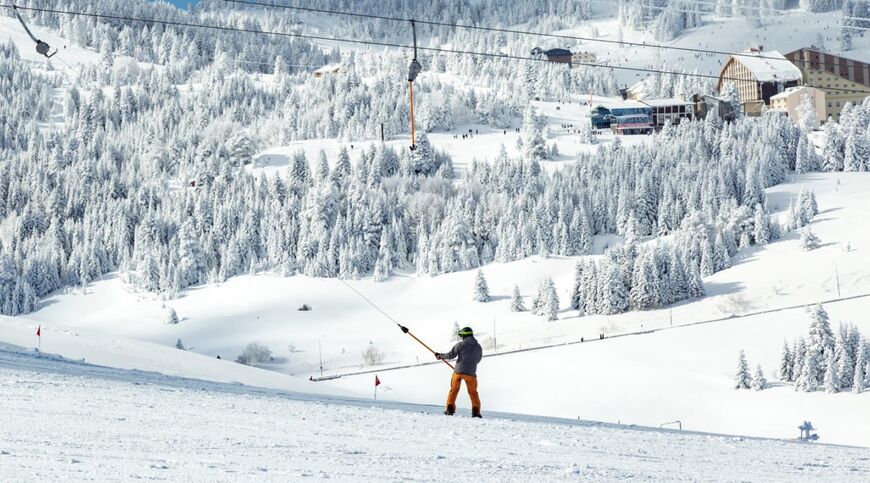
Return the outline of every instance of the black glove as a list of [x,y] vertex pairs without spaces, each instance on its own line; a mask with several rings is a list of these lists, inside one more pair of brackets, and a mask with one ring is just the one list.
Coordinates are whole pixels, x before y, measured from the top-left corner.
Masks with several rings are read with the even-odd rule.
[[408,333],[409,331],[409,329],[407,327],[403,326],[400,325],[400,329],[401,329],[403,333]]
[[441,360],[442,358],[441,354],[437,353],[434,353],[435,357],[437,360]]

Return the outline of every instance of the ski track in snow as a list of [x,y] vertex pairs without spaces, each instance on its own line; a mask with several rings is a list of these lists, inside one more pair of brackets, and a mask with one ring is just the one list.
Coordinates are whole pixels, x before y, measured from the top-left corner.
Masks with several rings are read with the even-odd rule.
[[0,481],[47,480],[84,480],[113,481],[137,479],[184,481],[295,481],[311,478],[327,478],[338,481],[522,481],[533,477],[535,481],[636,479],[640,480],[771,481],[793,480],[866,481],[870,478],[870,456],[866,449],[759,439],[640,429],[562,420],[505,415],[477,421],[466,417],[447,418],[434,413],[440,408],[336,398],[317,400],[314,396],[166,376],[155,373],[106,368],[68,360],[0,349],[0,389],[4,402],[0,422]]

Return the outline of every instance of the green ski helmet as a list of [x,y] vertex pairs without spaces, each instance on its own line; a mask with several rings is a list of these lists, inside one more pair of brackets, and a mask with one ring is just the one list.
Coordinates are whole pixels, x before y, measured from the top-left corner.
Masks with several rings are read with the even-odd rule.
[[461,329],[460,329],[458,333],[459,336],[464,338],[465,337],[474,335],[473,334],[473,330],[469,327],[465,327]]

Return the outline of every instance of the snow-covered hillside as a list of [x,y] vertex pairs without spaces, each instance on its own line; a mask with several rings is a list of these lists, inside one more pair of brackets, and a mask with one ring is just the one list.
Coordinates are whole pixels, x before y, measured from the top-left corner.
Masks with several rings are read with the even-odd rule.
[[[145,377],[175,377],[270,388],[303,393],[330,395],[349,395],[326,384],[319,384],[278,373],[198,354],[194,352],[123,337],[96,335],[48,326],[32,320],[0,316],[0,345],[14,352],[27,352],[41,347],[44,357],[51,360],[64,359],[68,365],[76,363],[103,367],[107,371],[119,369],[141,374]],[[37,338],[37,329],[42,336]]]
[[[836,299],[870,294],[870,267],[862,252],[870,243],[870,233],[860,221],[868,216],[865,198],[870,180],[865,173],[805,174],[770,190],[770,205],[782,211],[802,189],[812,188],[818,195],[820,214],[812,226],[825,246],[809,253],[801,250],[796,236],[738,255],[731,268],[704,279],[708,297],[666,309],[580,317],[565,307],[574,281],[574,258],[531,259],[485,267],[494,300],[486,304],[472,301],[474,270],[432,277],[401,276],[388,282],[354,281],[348,282],[435,347],[450,347],[454,322],[474,327],[490,353],[494,337],[498,352],[622,334],[718,320],[709,325],[487,359],[481,369],[481,390],[489,408],[505,411],[649,425],[680,419],[688,429],[787,438],[802,418],[816,422],[826,441],[870,446],[870,420],[857,422],[870,394],[807,394],[777,383],[771,390],[755,393],[733,391],[732,382],[739,350],[746,350],[753,368],[760,363],[770,379],[776,381],[782,341],[806,334],[810,319],[801,306]],[[281,278],[261,275],[234,278],[218,286],[196,289],[180,299],[166,303],[126,291],[117,276],[98,281],[87,292],[53,296],[33,317],[59,327],[109,333],[172,346],[179,337],[196,352],[233,359],[249,342],[258,341],[272,348],[277,360],[262,367],[306,376],[319,374],[321,359],[328,375],[374,368],[361,367],[363,351],[372,343],[385,354],[385,366],[428,362],[431,356],[339,281],[301,277]],[[423,403],[441,400],[447,381],[443,366],[437,365],[406,372],[383,374],[386,399]],[[563,308],[557,322],[547,322],[537,315],[509,312],[511,289],[515,283],[529,297],[545,276],[554,277]],[[870,330],[866,313],[870,297],[825,305],[835,328],[839,322],[854,322],[866,335]],[[371,375],[335,381],[356,394],[366,394]],[[182,320],[178,325],[166,325],[164,304],[175,308]],[[737,319],[727,317],[791,307],[797,308]],[[536,380],[534,374],[541,371],[558,376]],[[314,307],[309,313],[295,310],[303,303]]]
[[[203,0],[190,10],[139,0],[81,0],[64,14],[43,0],[22,0],[22,18],[58,52],[50,61],[40,56],[10,9],[0,9],[0,283],[0,322],[0,481],[29,479],[112,480],[434,480],[870,480],[870,225],[870,97],[816,130],[812,102],[800,107],[798,121],[769,112],[757,118],[740,115],[740,92],[733,83],[721,93],[723,109],[640,136],[592,129],[591,117],[610,123],[595,107],[621,102],[620,91],[650,73],[617,68],[651,69],[650,97],[689,97],[714,93],[714,80],[728,55],[753,45],[785,53],[810,46],[858,60],[870,61],[870,8],[850,1],[518,0],[391,2],[323,0],[313,8],[366,14],[330,14],[219,0]],[[446,351],[456,342],[458,327],[471,326],[485,351],[478,373],[484,420],[467,419],[468,400],[460,394],[458,418],[440,416],[450,374],[428,349],[398,329],[397,320],[435,350]],[[407,76],[409,24],[376,16],[416,17],[423,71],[413,84],[416,138],[412,140]],[[532,53],[536,47],[594,54],[598,65],[569,67]],[[823,444],[796,444],[799,423],[811,420]],[[694,53],[667,47],[722,51]]]
[[116,370],[14,352],[0,346],[0,386],[4,396],[3,421],[0,430],[0,480],[9,481],[22,479],[126,481],[141,478],[180,481],[286,481],[315,478],[343,481],[413,480],[418,481],[546,480],[551,481],[638,479],[646,480],[773,481],[804,479],[839,481],[865,481],[870,475],[870,466],[865,449],[632,428],[567,420],[500,415],[478,421],[463,417],[445,418],[432,406],[399,405],[330,398],[317,402],[289,393],[245,389],[238,386]]

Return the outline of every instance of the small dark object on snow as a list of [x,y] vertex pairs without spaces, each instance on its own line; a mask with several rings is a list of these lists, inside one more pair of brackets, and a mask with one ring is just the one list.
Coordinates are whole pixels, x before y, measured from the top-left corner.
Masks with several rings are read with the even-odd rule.
[[304,304],[297,309],[299,311],[309,311],[313,310],[312,307],[306,304]]
[[797,428],[801,431],[800,441],[815,441],[819,439],[818,434],[812,433],[810,432],[816,429],[812,425],[812,423],[808,421],[804,421],[802,425]]
[[219,361],[221,359],[220,355],[217,355],[216,359],[217,358]]
[[602,340],[606,337],[605,336],[602,332],[600,335],[600,340]]

